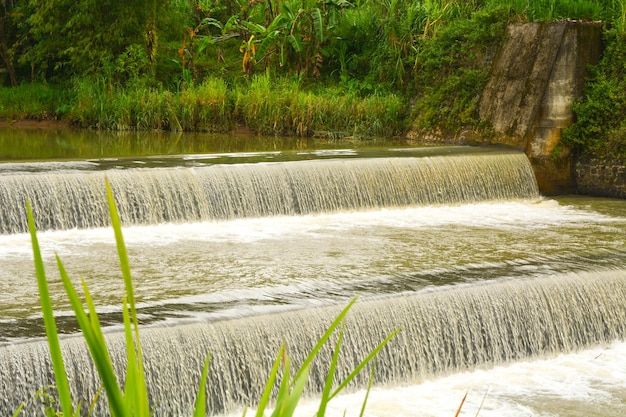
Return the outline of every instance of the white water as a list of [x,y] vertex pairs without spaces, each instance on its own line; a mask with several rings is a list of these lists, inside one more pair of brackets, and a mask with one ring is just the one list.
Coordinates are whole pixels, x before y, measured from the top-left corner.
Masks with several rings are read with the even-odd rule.
[[[626,229],[626,219],[612,213],[603,214],[585,207],[585,200],[566,201],[562,204],[555,200],[541,199],[533,201],[490,202],[455,206],[433,206],[346,213],[276,217],[178,225],[132,226],[124,229],[141,307],[156,320],[181,321],[191,319],[209,320],[345,300],[359,294],[363,296],[419,290],[429,285],[439,285],[511,274],[548,274],[563,270],[589,268],[589,261],[616,267],[626,251],[622,235]],[[118,311],[123,284],[119,274],[112,229],[96,229],[40,232],[39,237],[48,274],[56,276],[55,253],[60,255],[74,280],[85,278],[101,311]],[[39,313],[38,296],[32,289],[34,274],[29,235],[0,235],[0,280],[8,290],[0,294],[0,309],[5,325],[10,327],[15,317],[36,317]],[[52,296],[59,304],[58,312],[64,315],[64,292],[59,284],[52,284]],[[166,314],[159,311],[162,305],[168,306]]]
[[[458,373],[490,364],[501,364],[586,348],[599,343],[608,344],[625,335],[625,269],[611,271],[562,274],[551,277],[505,279],[452,286],[424,293],[357,303],[346,317],[337,378],[344,378],[371,349],[398,325],[402,330],[377,356],[376,383],[409,383],[452,372]],[[235,409],[244,404],[253,404],[261,395],[267,374],[281,341],[285,343],[294,364],[302,363],[317,338],[340,310],[335,306],[214,323],[147,329],[141,333],[149,387],[156,406],[155,415],[185,415],[186,406],[193,400],[203,357],[211,351],[212,363],[209,373],[208,400],[211,412]],[[0,410],[13,410],[33,387],[51,384],[45,341],[0,347],[0,387],[9,387],[17,381],[31,381],[28,385],[15,390],[10,397],[0,399]],[[75,397],[86,399],[93,398],[98,388],[98,380],[88,358],[88,353],[81,338],[73,337],[62,340]],[[319,353],[320,359],[311,367],[309,392],[320,392],[332,350],[327,346]],[[112,333],[107,337],[116,365],[122,367],[123,333]],[[95,414],[103,414],[104,401],[100,401]],[[363,387],[367,378],[360,374],[357,384]]]
[[[124,229],[134,273],[141,317],[152,324],[179,324],[183,322],[254,316],[263,312],[340,303],[356,295],[364,297],[430,292],[439,286],[467,285],[468,293],[474,293],[475,281],[538,276],[558,277],[570,271],[623,268],[626,257],[626,204],[622,201],[577,198],[552,200],[534,197],[530,200],[514,200],[335,213],[241,219],[172,225],[129,226]],[[467,389],[471,390],[462,415],[474,415],[485,391],[489,390],[480,415],[519,416],[528,415],[607,416],[624,414],[620,399],[624,399],[623,369],[609,375],[606,370],[612,362],[624,363],[624,346],[618,342],[607,349],[591,350],[535,362],[519,362],[506,367],[463,373],[415,385],[373,389],[368,416],[453,415]],[[117,265],[112,230],[103,229],[40,232],[39,236],[49,273],[55,270],[54,253],[59,252],[74,279],[86,278],[101,313],[117,312],[123,288]],[[0,236],[0,280],[6,288],[0,295],[0,343],[37,337],[39,306],[35,291],[30,240],[26,234]],[[337,401],[336,415],[357,411],[363,396],[347,396]],[[52,295],[61,316],[69,316],[62,289],[53,272]],[[503,348],[527,330],[518,326],[513,338],[502,337]],[[447,336],[455,336],[454,326],[443,325],[443,347]],[[156,330],[154,339],[158,343],[160,332]],[[192,372],[193,365],[180,374]],[[314,414],[305,407],[300,412]],[[515,357],[514,349],[505,356]],[[116,327],[115,320],[104,320]],[[598,360],[588,362],[589,355]]]
[[[283,215],[299,215],[303,214],[417,205],[467,203],[488,200],[518,198],[535,198],[539,195],[529,162],[522,153],[413,158],[381,158],[317,160],[293,162],[222,165],[188,168],[110,170],[106,172],[116,199],[123,224],[156,224],[168,222],[190,222]],[[27,198],[31,203],[38,230],[56,230],[101,227],[109,224],[104,186],[105,172],[65,171],[33,173],[11,173],[0,176],[0,234],[27,232],[24,205]]]
[[[465,372],[426,381],[420,384],[391,387],[374,387],[370,392],[364,417],[454,417],[466,393],[468,394],[459,416],[502,417],[616,417],[626,415],[626,342],[616,342],[609,345],[539,360],[518,362],[508,365],[470,372]],[[330,417],[358,417],[365,395],[365,389],[356,392],[339,396],[332,401],[326,415]],[[318,405],[317,401],[310,399],[301,403],[296,415],[303,417],[314,415]],[[247,415],[252,415],[253,410],[249,410]],[[241,414],[232,413],[233,417]]]

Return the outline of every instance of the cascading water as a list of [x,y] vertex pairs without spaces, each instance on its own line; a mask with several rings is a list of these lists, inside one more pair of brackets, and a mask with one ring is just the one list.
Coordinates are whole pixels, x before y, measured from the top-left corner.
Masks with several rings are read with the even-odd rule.
[[[42,244],[47,262],[57,250],[67,264],[87,264],[85,252],[95,252],[97,266],[76,272],[90,284],[104,314],[118,315],[122,287],[115,276],[117,265],[108,266],[110,229],[97,229],[108,224],[104,192],[104,175],[110,179],[123,220],[143,319],[152,323],[141,330],[152,401],[156,415],[189,415],[204,358],[209,351],[212,358],[207,393],[211,413],[233,411],[257,401],[282,340],[296,363],[301,361],[344,304],[357,293],[361,297],[348,316],[337,378],[343,377],[383,338],[398,326],[402,330],[378,356],[376,383],[391,386],[415,383],[435,376],[583,349],[626,338],[626,285],[623,203],[603,214],[583,205],[572,207],[541,198],[527,157],[515,152],[488,152],[484,154],[338,159],[167,168],[43,171],[4,170],[0,175],[0,279],[9,288],[0,297],[0,415],[12,415],[22,401],[27,401],[24,415],[36,415],[42,406],[31,400],[36,390],[53,383],[46,342],[37,338],[42,336],[27,236],[23,203],[27,197],[34,206]],[[62,341],[74,397],[88,404],[100,386],[81,337],[67,334]],[[123,336],[113,327],[107,333],[113,360],[121,376],[125,365]],[[331,353],[327,348],[311,370],[310,394],[319,391]],[[105,414],[105,398],[98,400],[95,416]],[[62,305],[63,291],[53,287],[53,300]],[[61,306],[59,322],[72,320]],[[351,388],[366,385],[365,374]]]
[[[357,303],[348,315],[337,378],[345,378],[361,359],[397,326],[402,330],[378,356],[376,381],[380,383],[416,382],[430,376],[468,369],[481,365],[499,363],[583,348],[626,336],[626,271],[615,270],[595,273],[568,274],[552,278],[517,279],[473,285],[455,286],[425,293]],[[147,328],[141,334],[155,415],[187,415],[193,402],[203,359],[210,351],[212,362],[207,392],[211,414],[251,404],[261,396],[266,378],[281,341],[285,341],[289,353],[296,363],[301,362],[340,309],[336,306],[205,324],[182,325],[174,328]],[[17,408],[20,398],[27,398],[34,387],[53,385],[45,341],[0,347],[0,390],[7,394],[0,401],[0,409],[4,415]],[[95,397],[99,383],[82,338],[72,337],[62,341],[75,396],[86,401]],[[321,390],[332,351],[325,349],[312,369],[310,392]],[[123,370],[123,334],[107,335],[116,367]],[[101,400],[95,415],[101,415],[105,409]],[[361,387],[368,382],[364,375],[357,383]]]
[[523,153],[416,158],[386,158],[319,160],[282,163],[227,165],[179,169],[114,170],[103,172],[66,172],[34,173],[0,176],[0,234],[22,233],[27,231],[25,200],[30,198],[39,230],[102,227],[109,223],[104,189],[104,175],[108,176],[118,204],[122,221],[126,224],[156,224],[166,222],[185,222],[279,215],[298,215],[310,213],[416,205],[463,203],[494,199],[535,198],[539,195],[533,173]]

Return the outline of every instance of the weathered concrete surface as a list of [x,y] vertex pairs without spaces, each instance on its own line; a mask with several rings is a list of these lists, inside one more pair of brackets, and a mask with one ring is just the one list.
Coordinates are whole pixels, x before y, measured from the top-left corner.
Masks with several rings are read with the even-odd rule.
[[602,50],[602,24],[595,22],[560,21],[562,22],[517,24],[509,26],[507,39],[493,64],[490,79],[482,95],[479,106],[479,118],[491,123],[497,136],[496,142],[504,143],[524,150],[532,162],[541,191],[547,195],[575,191],[574,168],[571,153],[566,149],[561,149],[557,156],[555,152],[561,138],[561,131],[573,121],[572,105],[582,92],[587,66],[598,61]]

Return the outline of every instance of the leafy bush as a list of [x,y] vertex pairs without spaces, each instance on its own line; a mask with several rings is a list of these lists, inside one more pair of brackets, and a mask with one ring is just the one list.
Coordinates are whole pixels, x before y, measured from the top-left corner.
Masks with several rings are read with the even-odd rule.
[[64,86],[43,84],[39,83],[27,83],[13,88],[0,87],[0,119],[11,120],[44,120],[57,119],[63,117],[68,111],[71,105],[73,98],[71,93]]
[[596,65],[590,68],[590,75],[581,99],[574,104],[575,122],[563,132],[563,142],[583,154],[594,155],[602,157],[626,157],[626,59],[626,34],[614,28],[605,31],[606,48],[600,62]]
[[492,57],[503,38],[508,19],[508,11],[502,8],[474,13],[468,20],[461,18],[441,28],[435,38],[423,44],[417,59],[415,82],[418,93],[414,110],[414,127],[421,129],[441,128],[445,131],[457,131],[466,127],[476,127],[479,123],[474,111],[482,91],[487,81]]

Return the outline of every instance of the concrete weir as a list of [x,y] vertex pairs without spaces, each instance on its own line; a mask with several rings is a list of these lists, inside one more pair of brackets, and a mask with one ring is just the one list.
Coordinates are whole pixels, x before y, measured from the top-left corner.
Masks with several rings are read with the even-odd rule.
[[602,50],[602,22],[569,21],[515,24],[508,27],[507,39],[498,54],[492,66],[490,79],[482,95],[479,106],[480,119],[490,122],[499,138],[495,142],[504,142],[524,150],[532,162],[540,189],[543,193],[550,194],[574,190],[572,159],[567,149],[563,149],[556,157],[554,151],[561,139],[561,131],[573,121],[572,105],[582,92],[587,66],[598,61]]

